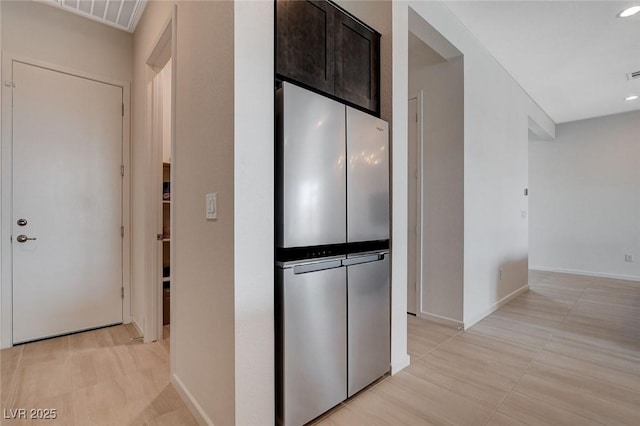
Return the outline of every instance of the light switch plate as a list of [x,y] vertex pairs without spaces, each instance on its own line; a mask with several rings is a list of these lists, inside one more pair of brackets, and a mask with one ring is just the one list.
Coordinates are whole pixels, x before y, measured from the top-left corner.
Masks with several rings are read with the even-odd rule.
[[210,193],[206,195],[206,210],[205,215],[207,220],[213,220],[217,219],[217,193]]

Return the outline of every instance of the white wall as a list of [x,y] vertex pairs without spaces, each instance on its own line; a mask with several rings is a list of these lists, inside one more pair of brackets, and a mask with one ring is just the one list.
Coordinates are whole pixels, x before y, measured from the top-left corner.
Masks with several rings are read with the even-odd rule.
[[[394,4],[394,93],[402,93],[401,99],[394,99],[394,113],[401,117],[406,117],[405,99],[408,88],[408,69],[406,60],[401,57],[407,54],[408,8],[410,7],[439,32],[464,55],[464,207],[464,327],[469,327],[498,307],[499,303],[527,287],[528,241],[528,220],[520,216],[528,213],[527,199],[522,192],[528,185],[528,118],[533,116],[540,126],[553,133],[553,123],[442,2],[412,2]],[[394,127],[394,140],[406,140],[406,124],[398,117]],[[397,191],[407,191],[403,178],[394,182],[394,199]],[[406,152],[394,157],[394,165],[406,166]],[[406,216],[406,211],[394,211],[397,215]],[[398,299],[395,303],[405,303],[406,296]],[[499,279],[501,268],[504,275]]]
[[234,233],[235,339],[235,421],[237,425],[262,425],[273,424],[275,416],[275,402],[274,271],[274,86],[274,51],[273,34],[274,10],[272,2],[234,2],[234,9],[234,171]]
[[[454,324],[463,322],[464,214],[464,105],[463,56],[458,56],[447,61],[425,44],[420,42],[410,45],[409,96],[423,90],[421,165],[422,163],[422,224],[422,264],[420,316],[437,320],[451,320]],[[412,57],[424,58],[422,62],[413,62]],[[433,59],[425,58],[427,54]]]
[[[10,62],[10,57],[18,57],[37,61],[98,77],[127,83],[132,81],[132,35],[116,29],[37,2],[11,1],[1,1],[0,6],[2,13],[1,19],[3,67],[3,77],[11,74],[10,69],[4,69]],[[10,179],[10,123],[4,121],[2,139],[2,229],[0,237],[1,262],[0,305],[3,309],[0,346],[5,347],[11,345],[11,255],[11,248],[8,236],[11,232]],[[2,98],[4,106],[10,105],[11,92],[2,84]],[[10,109],[4,109],[3,121],[8,120],[6,112]]]
[[2,13],[3,52],[15,54],[100,76],[131,82],[132,74],[132,35],[128,33],[38,2],[26,1],[3,1],[1,3]]
[[[530,197],[530,268],[618,278],[640,281],[640,111],[632,112],[561,124],[556,127],[556,141],[542,141],[532,138],[529,151]],[[635,256],[633,263],[623,261],[626,252]]]
[[[173,247],[172,258],[172,335],[171,359],[173,383],[187,400],[201,422],[232,426],[235,422],[234,224],[234,76],[233,51],[234,6],[232,2],[188,2],[177,2],[177,47],[173,58],[175,62],[175,145],[172,166]],[[144,207],[145,175],[148,169],[149,150],[146,145],[145,106],[146,82],[153,73],[145,63],[173,11],[173,4],[169,2],[149,2],[135,35],[135,87],[134,158],[139,169],[134,182],[134,196],[142,201],[134,209],[135,222],[142,226],[146,220]],[[205,193],[218,192],[218,220],[206,221],[204,213]],[[136,247],[142,251],[148,242],[144,232],[136,237]],[[145,280],[143,269],[139,275]]]

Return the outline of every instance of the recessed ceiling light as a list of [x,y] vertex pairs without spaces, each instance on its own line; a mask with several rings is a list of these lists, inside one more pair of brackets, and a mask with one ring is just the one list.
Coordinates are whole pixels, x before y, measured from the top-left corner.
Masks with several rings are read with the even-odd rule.
[[629,96],[625,98],[626,101],[630,101],[638,99],[640,97],[637,95],[631,95],[633,96]]
[[624,10],[618,14],[618,17],[623,17],[621,18],[629,17],[636,14],[636,13],[640,12],[640,7],[639,5],[635,5],[628,8]]

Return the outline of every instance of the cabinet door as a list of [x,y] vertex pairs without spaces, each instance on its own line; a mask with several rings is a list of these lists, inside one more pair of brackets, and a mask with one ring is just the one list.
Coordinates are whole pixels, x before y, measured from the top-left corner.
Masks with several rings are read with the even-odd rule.
[[335,8],[326,1],[309,1],[277,0],[276,7],[276,73],[279,77],[296,81],[330,94],[334,93],[334,36]]
[[336,17],[335,30],[335,96],[355,104],[379,115],[379,102],[380,36],[343,13],[338,13]]

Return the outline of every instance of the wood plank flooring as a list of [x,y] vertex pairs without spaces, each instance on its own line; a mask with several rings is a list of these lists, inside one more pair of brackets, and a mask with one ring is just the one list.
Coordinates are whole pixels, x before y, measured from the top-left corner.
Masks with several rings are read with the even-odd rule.
[[640,425],[640,283],[571,275],[530,271],[530,292],[523,294],[465,332],[461,332],[409,316],[408,337],[411,366],[393,377],[388,377],[318,420],[316,426],[390,425],[486,425],[495,426],[554,425],[590,426],[595,425]]
[[198,425],[171,384],[169,377],[169,339],[147,344],[130,340],[137,335],[132,325],[121,325],[27,344],[0,351],[1,377],[0,399],[3,410],[26,408],[28,417],[31,408],[56,409],[56,420],[9,420],[10,414],[4,410],[0,418],[1,424],[76,425],[118,425]]
[[[538,425],[640,425],[640,283],[561,274],[530,272],[530,290],[465,332],[410,317],[408,321],[410,367],[396,375],[385,379],[333,410],[314,424],[323,426],[392,425],[478,425],[501,426]],[[197,425],[169,381],[169,339],[150,344],[130,342],[135,333],[131,326],[118,326],[15,347],[0,352],[1,374],[0,400],[2,408],[57,408],[58,418],[54,421],[32,420],[33,424],[86,425]],[[12,421],[0,418],[1,424],[32,424],[26,421]]]

